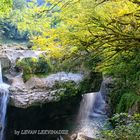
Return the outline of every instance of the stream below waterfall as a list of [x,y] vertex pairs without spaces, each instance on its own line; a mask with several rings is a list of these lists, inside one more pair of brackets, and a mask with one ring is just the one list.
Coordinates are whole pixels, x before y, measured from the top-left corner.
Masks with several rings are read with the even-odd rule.
[[83,95],[83,99],[82,99],[79,112],[78,119],[77,118],[79,125],[78,123],[79,128],[78,129],[78,133],[79,133],[86,136],[91,138],[95,138],[99,136],[99,133],[101,129],[103,129],[104,126],[107,119],[107,115],[106,104],[102,97],[101,92],[96,92],[94,93],[90,93]]
[[104,99],[104,96],[105,98],[107,92],[106,87],[104,82],[102,82],[101,87],[99,92],[96,92],[84,94],[82,100],[80,104],[79,115],[78,113],[77,124],[78,128],[76,129],[78,130],[77,132],[78,134],[86,136],[90,138],[95,138],[99,137],[100,133],[100,130],[103,129],[105,124],[108,117],[107,114],[108,114],[107,109],[108,111],[108,106]]

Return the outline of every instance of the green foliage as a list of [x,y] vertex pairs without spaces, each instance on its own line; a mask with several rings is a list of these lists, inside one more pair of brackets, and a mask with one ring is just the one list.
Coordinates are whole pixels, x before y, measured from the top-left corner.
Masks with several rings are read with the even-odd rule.
[[49,73],[51,71],[50,67],[47,62],[47,60],[43,57],[39,57],[38,59],[36,58],[24,58],[22,59],[17,61],[16,67],[18,67],[23,70],[23,75],[25,79],[31,78],[29,77],[32,75],[38,75],[45,74],[45,75]]
[[0,0],[0,18],[8,14],[9,14],[9,13],[12,8],[12,0]]
[[118,88],[114,88],[110,93],[110,106],[112,110],[111,111],[112,113],[116,113],[117,107],[120,101],[123,94],[123,92],[119,90],[121,90],[121,88],[117,87]]
[[[8,10],[5,6],[4,8],[6,11],[5,10],[1,16],[0,14],[0,32],[2,35],[2,41],[0,42],[5,43],[7,43],[9,41],[17,42],[21,43],[19,42],[24,42],[28,41],[28,34],[27,30],[25,31],[19,31],[17,27],[17,23],[14,23],[13,20],[18,18],[19,16],[20,15],[16,15],[16,11],[21,10],[25,8],[27,3],[26,0],[5,0],[5,3],[4,0],[1,0],[4,4],[6,7],[6,2],[9,7],[9,8]],[[2,6],[1,3],[0,6]]]
[[114,127],[112,130],[107,130],[103,131],[101,140],[139,140],[140,138],[140,114],[136,114],[132,116],[129,115],[125,113],[120,113],[122,114],[117,114],[109,120],[112,122],[112,123]]
[[125,93],[123,94],[119,103],[117,107],[117,111],[118,113],[123,112],[128,112],[131,107],[132,109],[132,107],[135,103],[139,103],[140,105],[140,96],[135,94],[136,93],[130,93],[132,92],[128,93]]
[[11,24],[8,20],[3,19],[0,24],[3,37],[4,38],[6,38],[8,40],[9,39],[17,41],[28,41],[28,32],[27,31],[25,32],[21,32],[17,29],[16,25]]

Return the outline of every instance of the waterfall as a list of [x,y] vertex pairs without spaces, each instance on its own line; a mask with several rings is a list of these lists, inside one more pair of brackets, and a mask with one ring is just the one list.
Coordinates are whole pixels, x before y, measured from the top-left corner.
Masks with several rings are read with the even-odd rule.
[[106,93],[106,89],[105,84],[103,81],[99,92],[88,93],[83,95],[82,102],[81,100],[80,106],[78,118],[78,133],[81,133],[89,137],[96,138],[99,136],[99,132],[103,127],[107,119],[107,105],[103,97]]
[[2,73],[1,62],[0,64],[0,140],[4,140],[4,134],[5,124],[6,112],[7,108],[8,98],[9,90],[8,89],[9,87],[10,86],[4,83],[3,82],[2,77]]

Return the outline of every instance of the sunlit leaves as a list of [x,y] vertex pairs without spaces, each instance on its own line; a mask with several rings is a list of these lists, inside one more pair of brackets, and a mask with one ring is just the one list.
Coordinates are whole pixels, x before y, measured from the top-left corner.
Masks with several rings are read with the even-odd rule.
[[4,17],[3,16],[8,14],[10,11],[12,7],[12,0],[0,0],[0,17]]

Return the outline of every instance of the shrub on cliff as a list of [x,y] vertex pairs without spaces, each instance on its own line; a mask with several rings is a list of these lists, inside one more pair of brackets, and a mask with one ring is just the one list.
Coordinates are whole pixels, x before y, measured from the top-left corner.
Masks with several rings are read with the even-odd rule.
[[32,74],[36,75],[41,74],[45,74],[49,73],[51,69],[48,63],[47,64],[47,60],[43,57],[35,58],[28,57],[30,58],[24,58],[20,60],[17,61],[16,66],[17,67],[18,67],[23,70],[23,75],[26,80],[27,77],[25,76],[28,76]]
[[113,117],[110,119],[111,125],[112,123],[113,129],[111,130],[107,130],[103,131],[101,140],[139,140],[140,138],[140,114],[136,114],[132,116],[131,116],[126,113],[120,113],[122,114],[117,114]]

